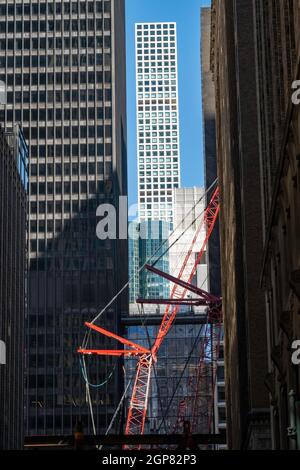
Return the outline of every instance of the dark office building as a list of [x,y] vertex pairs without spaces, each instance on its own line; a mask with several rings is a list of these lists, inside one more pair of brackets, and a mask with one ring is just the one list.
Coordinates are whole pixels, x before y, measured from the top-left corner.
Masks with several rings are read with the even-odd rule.
[[291,347],[294,340],[300,338],[300,226],[299,222],[300,204],[300,106],[291,99],[294,92],[293,82],[300,79],[300,4],[298,0],[277,2],[254,2],[255,24],[256,64],[258,80],[257,85],[259,135],[259,152],[262,218],[264,241],[260,280],[265,296],[268,343],[268,372],[264,381],[269,393],[271,413],[272,444],[274,449],[300,449],[300,368],[292,362],[293,349]]
[[2,353],[0,364],[0,449],[21,449],[23,445],[23,416],[24,402],[23,398],[24,386],[24,350],[25,300],[26,246],[26,205],[28,149],[21,131],[17,126],[8,136],[0,127],[0,336]]
[[294,340],[299,338],[300,330],[299,314],[300,302],[299,240],[300,180],[299,166],[300,154],[300,121],[299,104],[292,98],[300,76],[300,9],[298,0],[270,2],[231,0],[213,0],[212,59],[216,91],[217,115],[217,146],[218,166],[222,199],[221,222],[222,285],[225,322],[225,360],[227,383],[228,434],[230,447],[256,449],[272,445],[272,449],[300,449],[300,379],[299,368],[292,360]]
[[129,242],[129,265],[130,277],[129,296],[131,309],[138,310],[136,302],[137,298],[168,298],[170,291],[170,283],[166,280],[152,274],[145,269],[139,272],[140,267],[151,260],[152,263],[156,263],[157,268],[165,272],[169,272],[169,253],[166,252],[168,245],[167,241],[170,233],[170,223],[163,221],[152,221],[142,221],[140,224],[131,222],[131,227],[135,227],[139,236],[137,239],[130,237]]
[[[76,423],[81,420],[85,433],[93,432],[86,397],[86,391],[77,349],[81,344],[85,332],[84,321],[92,320],[127,280],[127,241],[111,240],[100,241],[96,236],[96,207],[106,202],[119,208],[119,196],[127,194],[126,154],[124,1],[120,0],[84,1],[34,1],[28,2],[5,1],[0,4],[0,54],[1,78],[7,85],[7,104],[3,118],[8,126],[13,122],[21,122],[30,147],[29,229],[28,320],[27,325],[26,434],[71,434]],[[96,429],[100,433],[106,430],[118,402],[121,384],[118,364],[111,358],[87,358],[87,370],[89,382],[99,386],[90,388]],[[125,295],[101,317],[101,325],[119,333],[119,316],[128,308]],[[106,348],[115,346],[93,333],[89,345]]]
[[[209,189],[218,177],[217,167],[216,144],[216,119],[215,96],[215,91],[211,69],[211,8],[201,8],[201,65],[202,87],[202,104],[203,126],[204,148],[205,180],[205,186],[207,190]],[[220,243],[219,224],[219,219],[215,228],[208,242],[208,250],[209,288],[211,293],[215,295],[221,295]],[[211,200],[215,187],[214,187],[207,193],[207,203]]]

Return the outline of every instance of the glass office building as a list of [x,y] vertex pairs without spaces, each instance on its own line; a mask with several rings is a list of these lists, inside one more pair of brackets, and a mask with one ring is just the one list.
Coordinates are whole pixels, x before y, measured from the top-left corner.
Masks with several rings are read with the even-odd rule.
[[129,239],[128,243],[129,253],[128,259],[129,263],[129,304],[131,305],[135,304],[136,300],[140,295],[140,278],[139,269],[140,265],[139,260],[139,238],[135,238],[134,235],[139,235],[139,223],[135,221],[131,221],[129,227]]
[[[147,262],[164,272],[169,273],[169,254],[168,250],[169,244],[168,240],[170,232],[170,225],[168,222],[160,221],[145,221],[140,224],[141,238],[139,243],[140,247],[139,257],[141,266]],[[159,276],[155,275],[144,269],[140,274],[140,297],[154,299],[158,298],[169,298],[169,282]]]
[[[28,0],[18,1],[9,0],[0,2],[0,80],[5,82],[7,90],[7,104],[0,117],[7,128],[20,121],[29,145],[30,160],[28,256],[29,260],[28,289],[26,404],[26,434],[71,434],[77,421],[82,421],[85,433],[91,433],[91,424],[77,350],[81,344],[84,332],[84,321],[91,320],[127,280],[127,241],[99,240],[96,236],[96,208],[103,203],[113,204],[118,210],[119,196],[127,194],[124,7],[124,0],[60,1]],[[106,383],[101,387],[91,389],[97,432],[106,430],[119,399],[121,383],[115,360],[110,358],[92,358],[87,362],[89,381],[94,384]],[[123,296],[102,318],[105,327],[118,332],[120,314],[127,309],[127,299]],[[109,346],[108,342],[93,334],[97,346]],[[111,380],[105,381],[113,369]]]
[[[151,299],[164,298],[169,298],[170,289],[170,285],[169,281],[146,270],[147,269],[139,269],[146,264],[155,264],[156,268],[167,273],[169,272],[169,253],[168,251],[169,243],[168,239],[170,234],[171,224],[164,221],[151,221],[150,220],[139,223],[133,221],[135,234],[139,238],[129,238],[129,262],[130,282],[129,287],[130,313],[139,313],[139,309],[135,302],[137,298]],[[154,305],[151,311],[156,312],[159,307]]]
[[26,262],[26,196],[28,176],[28,149],[21,130],[17,127],[7,134],[0,126],[0,337],[3,355],[0,362],[0,450],[22,449],[24,428],[23,422],[24,414],[24,335],[26,304],[26,289],[25,284]]
[[16,163],[17,168],[21,181],[23,187],[26,192],[28,191],[28,168],[29,150],[23,131],[19,125],[15,125],[12,130],[6,130],[5,134],[8,145],[12,148]]

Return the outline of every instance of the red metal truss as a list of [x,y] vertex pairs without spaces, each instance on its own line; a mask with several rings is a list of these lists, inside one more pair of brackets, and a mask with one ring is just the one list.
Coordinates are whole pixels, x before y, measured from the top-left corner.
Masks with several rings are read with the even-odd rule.
[[126,427],[125,434],[130,435],[143,434],[148,403],[149,393],[149,389],[153,358],[152,354],[145,355],[141,356],[137,368],[137,372],[135,382],[133,388],[134,392],[131,398]]
[[77,352],[86,355],[101,355],[124,356],[139,356],[143,354],[150,354],[150,350],[143,347],[135,343],[117,335],[94,324],[86,322],[85,326],[102,334],[107,337],[115,339],[121,343],[131,348],[128,350],[125,349],[121,350],[105,350],[85,349],[79,348]]

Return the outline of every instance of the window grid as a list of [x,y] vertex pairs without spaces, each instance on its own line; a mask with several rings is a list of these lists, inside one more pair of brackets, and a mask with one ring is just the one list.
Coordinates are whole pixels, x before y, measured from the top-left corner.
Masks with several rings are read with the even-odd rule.
[[173,218],[174,196],[174,188],[180,187],[180,149],[177,66],[177,48],[176,23],[149,23],[149,24],[136,24],[136,51],[137,117],[138,180],[139,214],[141,220],[164,220],[172,222]]

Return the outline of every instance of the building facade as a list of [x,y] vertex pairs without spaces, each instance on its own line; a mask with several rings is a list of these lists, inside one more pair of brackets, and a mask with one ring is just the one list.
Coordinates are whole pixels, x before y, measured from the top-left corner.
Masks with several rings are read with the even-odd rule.
[[[171,224],[164,221],[151,221],[149,220],[138,223],[133,221],[129,232],[134,237],[129,236],[129,260],[130,282],[129,288],[130,310],[130,314],[139,314],[140,310],[136,302],[137,298],[152,299],[164,299],[169,297],[170,286],[170,282],[144,269],[140,269],[146,264],[155,264],[156,268],[161,270],[166,273],[170,272],[169,257],[169,238],[171,230]],[[160,309],[158,305],[152,308],[153,313]]]
[[[139,243],[140,247],[139,259],[141,267],[149,260],[150,264],[155,265],[156,268],[168,273],[170,271],[169,262],[169,251],[168,253],[169,243],[170,225],[168,222],[160,221],[148,221],[150,220],[140,223],[140,228],[141,238]],[[153,299],[158,298],[168,298],[169,292],[169,282],[166,280],[155,275],[144,269],[140,274],[140,297]]]
[[[96,209],[100,204],[111,203],[118,209],[119,197],[127,194],[125,90],[125,62],[124,1],[117,0],[60,2],[28,1],[15,2],[8,0],[0,4],[0,45],[1,79],[7,85],[7,105],[0,119],[8,127],[14,122],[21,122],[30,147],[29,228],[28,318],[27,323],[26,434],[71,434],[77,421],[82,421],[84,432],[91,433],[91,420],[85,397],[85,385],[81,372],[77,349],[84,335],[84,322],[93,318],[127,281],[127,241],[99,240],[96,236]],[[92,384],[106,383],[102,388],[93,388],[92,395],[96,429],[101,433],[107,428],[118,401],[121,387],[119,369],[111,359],[91,359],[87,364],[89,380]],[[112,306],[103,321],[108,330],[120,331],[120,313],[127,310],[127,300],[125,296]],[[104,382],[113,369],[113,376],[109,382]],[[101,337],[95,337],[97,344],[101,343]]]
[[261,285],[265,295],[266,315],[267,321],[268,367],[265,382],[270,397],[272,442],[274,449],[300,449],[300,367],[292,362],[292,342],[300,339],[300,321],[299,317],[300,301],[300,228],[299,222],[300,200],[300,107],[292,99],[295,88],[292,83],[300,79],[300,1],[294,0],[262,4],[258,1],[254,2],[255,59],[257,78],[259,145],[259,155],[263,236],[264,247],[260,277]]
[[28,148],[21,130],[17,127],[7,135],[0,127],[0,305],[1,309],[0,322],[1,355],[0,368],[0,450],[20,450],[23,446],[24,424],[24,365],[26,298],[26,215],[28,180]]
[[[204,148],[205,182],[205,186],[208,191],[207,196],[207,204],[213,195],[214,187],[210,190],[211,187],[218,177],[217,167],[216,144],[216,113],[215,90],[211,68],[211,8],[201,8],[201,66],[202,88],[202,105]],[[209,240],[207,249],[209,270],[209,291],[214,295],[221,296],[221,278],[220,255],[220,245],[219,220],[217,220],[216,226]]]
[[[207,192],[207,203],[211,198],[213,193],[214,187],[209,190],[216,180],[218,176],[217,167],[216,142],[216,113],[215,90],[211,66],[211,25],[212,21],[210,8],[201,8],[201,66],[202,88],[202,108],[204,135],[205,184]],[[219,218],[208,242],[207,249],[208,283],[208,291],[214,295],[221,296],[221,268]],[[224,338],[223,335],[217,359],[218,367],[218,372],[215,393],[215,431],[221,433],[226,430],[225,382],[224,357]]]
[[[243,444],[234,437],[242,428],[250,436],[245,443],[251,448],[260,448],[267,435],[267,414],[256,417],[249,404],[256,403],[260,392],[260,405],[267,404],[269,411],[272,449],[300,449],[299,366],[292,361],[293,342],[300,338],[299,321],[299,209],[300,205],[299,184],[299,106],[293,97],[299,79],[300,5],[297,0],[278,2],[253,2],[246,5],[236,1],[213,3],[212,55],[214,76],[217,90],[218,165],[223,202],[221,223],[223,292],[225,303],[225,359],[227,379],[226,392],[239,396],[242,378],[237,375],[232,353],[242,347],[234,334],[235,324],[240,327],[238,339],[244,338],[248,355],[248,386],[244,390],[244,403],[229,395],[226,400],[229,411],[230,447],[239,447]],[[251,417],[241,416],[245,423],[238,419],[238,401]],[[245,317],[237,318],[238,306],[246,301]],[[253,298],[247,287],[256,295],[256,312],[260,312],[260,321],[256,316],[252,304]],[[268,402],[262,388],[263,373]],[[244,269],[240,270],[239,259],[243,258]],[[236,278],[237,272],[244,278],[242,283]],[[233,370],[237,378],[233,381]]]
[[180,150],[179,127],[178,83],[177,74],[177,42],[176,23],[142,23],[136,25],[136,75],[137,97],[137,137],[138,171],[138,192],[139,214],[140,220],[159,220],[173,222],[173,202],[174,188],[180,187]]
[[225,2],[215,0],[212,5],[211,55],[216,97],[217,160],[221,202],[220,225],[222,294],[223,300],[227,419],[228,449],[259,449],[271,447],[269,398],[264,383],[268,365],[267,356],[267,330],[265,300],[260,285],[261,260],[263,253],[263,237],[260,184],[259,137],[257,114],[258,106],[256,83],[254,25],[253,2],[246,2],[231,0]]

